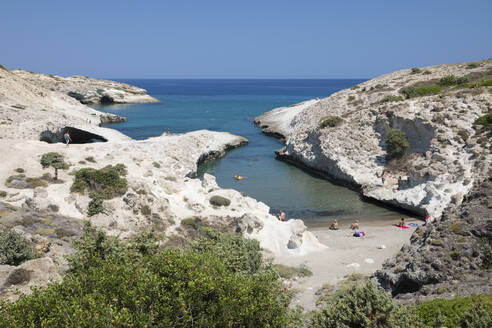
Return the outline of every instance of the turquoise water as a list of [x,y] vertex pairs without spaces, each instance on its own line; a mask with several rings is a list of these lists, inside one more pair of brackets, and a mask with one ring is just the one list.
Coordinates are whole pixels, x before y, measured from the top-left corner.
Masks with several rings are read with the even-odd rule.
[[[362,201],[356,192],[310,175],[299,169],[275,159],[274,151],[283,145],[273,138],[265,136],[253,123],[253,117],[277,107],[286,106],[317,97],[325,97],[337,91],[362,82],[362,80],[331,80],[119,80],[147,89],[149,94],[161,100],[161,103],[149,104],[106,106],[98,109],[128,117],[127,123],[107,125],[135,139],[142,139],[160,135],[168,129],[173,133],[181,133],[202,129],[225,131],[245,137],[249,140],[249,145],[230,151],[224,158],[203,164],[199,169],[199,176],[206,172],[216,176],[219,186],[239,190],[270,206],[272,213],[276,213],[281,209],[286,212],[288,218],[301,218],[309,225],[325,225],[328,218],[335,217],[342,220],[351,220],[355,217],[362,219],[393,218],[397,213],[376,205]],[[244,180],[238,181],[233,178],[235,174],[245,176]]]

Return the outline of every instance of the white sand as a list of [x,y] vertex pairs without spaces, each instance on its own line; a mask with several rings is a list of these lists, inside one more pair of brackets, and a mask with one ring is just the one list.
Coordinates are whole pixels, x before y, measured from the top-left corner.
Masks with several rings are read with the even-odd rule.
[[[361,238],[353,237],[353,231],[343,225],[341,230],[334,231],[324,228],[312,231],[324,245],[329,247],[324,250],[311,253],[307,255],[288,258],[279,258],[276,262],[295,267],[303,264],[313,272],[313,276],[299,279],[291,286],[299,291],[294,300],[294,305],[299,304],[307,310],[314,309],[317,297],[314,293],[326,283],[335,284],[343,280],[346,275],[356,272],[365,275],[370,275],[382,267],[384,261],[398,252],[404,244],[408,244],[411,235],[416,228],[403,229],[392,226],[389,222],[382,225],[378,223],[361,225],[361,231],[365,232],[366,236]],[[408,219],[407,224],[412,222],[422,225],[421,221]],[[384,249],[378,249],[378,245],[385,245]]]

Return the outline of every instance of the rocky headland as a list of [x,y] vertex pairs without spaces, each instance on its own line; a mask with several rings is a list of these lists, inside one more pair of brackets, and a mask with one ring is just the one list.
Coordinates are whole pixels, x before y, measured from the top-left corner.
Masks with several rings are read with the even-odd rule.
[[[43,257],[25,262],[20,266],[0,265],[0,294],[11,299],[17,298],[16,290],[29,293],[29,287],[44,285],[51,279],[57,280],[67,267],[64,256],[72,252],[71,239],[80,235],[82,223],[87,220],[111,234],[123,237],[151,229],[165,235],[169,245],[182,245],[197,227],[204,224],[220,230],[241,233],[246,237],[258,239],[264,250],[273,256],[297,256],[325,248],[306,228],[301,220],[280,221],[269,213],[269,207],[235,190],[219,188],[212,175],[205,174],[202,180],[195,178],[198,164],[225,155],[227,150],[247,144],[245,138],[221,132],[197,131],[180,135],[165,135],[141,141],[133,140],[117,131],[99,126],[109,117],[115,120],[119,118],[90,108],[62,92],[51,89],[38,81],[39,76],[17,71],[13,72],[0,68],[0,146],[2,157],[0,173],[0,226],[3,231],[13,229],[30,242]],[[63,142],[63,134],[68,131],[74,142],[67,147]]]
[[89,105],[101,104],[105,105],[110,104],[143,103],[151,103],[160,101],[155,98],[148,95],[146,90],[124,83],[107,80],[96,79],[83,76],[76,76],[64,77],[47,74],[36,73],[23,70],[12,70],[11,72],[34,85],[56,92],[60,92],[76,99],[83,104],[91,104]]
[[[336,93],[325,99],[307,101],[297,105],[273,110],[255,118],[256,124],[264,129],[265,133],[285,139],[285,146],[276,153],[279,158],[361,191],[362,195],[371,199],[411,211],[423,217],[430,215],[430,220],[440,217],[446,207],[459,205],[474,184],[479,184],[487,175],[491,160],[490,132],[475,123],[478,118],[490,112],[492,108],[491,80],[492,76],[492,59],[478,62],[444,65],[403,70],[384,75]],[[386,137],[393,128],[405,133],[409,146],[400,159],[390,159]],[[399,176],[403,180],[401,188],[396,189]],[[384,185],[380,177],[384,170],[386,179]]]
[[[364,269],[363,256],[376,257],[372,280],[385,288],[403,303],[412,303],[434,298],[449,298],[479,294],[490,294],[490,270],[492,237],[491,164],[492,59],[485,61],[408,69],[387,74],[336,93],[325,99],[306,101],[297,105],[272,110],[255,118],[255,123],[267,134],[283,140],[285,145],[277,154],[278,158],[360,191],[364,197],[410,211],[418,215],[422,220],[415,231],[405,231],[404,240],[394,244],[391,257],[384,262],[378,262],[375,244],[371,245],[369,250],[353,254],[357,267],[356,274],[371,274],[371,269]],[[312,289],[319,288],[323,279],[332,284],[342,279],[328,279],[333,273],[314,259],[311,264],[316,279],[310,278]],[[378,233],[377,228],[363,228],[377,240],[365,241],[391,245],[389,237],[404,233],[402,229],[386,226]],[[402,131],[408,143],[404,153],[391,157],[388,136],[392,130]],[[334,250],[337,246],[330,244],[330,240],[339,237],[337,233],[316,231],[322,241]],[[347,265],[349,258],[337,263],[337,252],[332,253],[330,267]],[[307,305],[315,299],[306,289],[299,297]],[[355,243],[344,246],[350,249],[361,246]],[[422,221],[426,215],[430,216],[424,226]],[[383,171],[387,180],[383,182],[381,178]]]

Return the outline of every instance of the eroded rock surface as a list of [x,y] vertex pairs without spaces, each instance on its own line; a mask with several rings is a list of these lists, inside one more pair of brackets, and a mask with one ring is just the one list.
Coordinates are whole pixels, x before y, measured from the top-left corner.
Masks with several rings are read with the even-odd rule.
[[[278,158],[293,163],[360,190],[367,197],[412,211],[423,216],[430,215],[432,220],[439,217],[446,207],[458,205],[480,176],[484,177],[492,161],[490,133],[474,125],[476,119],[492,110],[492,87],[487,85],[474,87],[452,86],[440,88],[433,94],[405,99],[402,88],[435,85],[445,76],[465,77],[471,81],[478,78],[492,79],[492,59],[479,62],[477,67],[471,69],[466,63],[425,67],[415,74],[409,69],[390,73],[345,90],[336,93],[325,99],[308,101],[291,107],[276,109],[256,118],[255,122],[269,134],[277,134],[285,138],[285,147],[276,153]],[[387,160],[386,137],[391,128],[404,131],[411,145],[400,161]],[[321,127],[321,121],[330,116],[339,120],[332,126]],[[405,182],[401,190],[397,190],[397,181],[400,175]],[[380,176],[384,169],[387,173],[384,186]]]

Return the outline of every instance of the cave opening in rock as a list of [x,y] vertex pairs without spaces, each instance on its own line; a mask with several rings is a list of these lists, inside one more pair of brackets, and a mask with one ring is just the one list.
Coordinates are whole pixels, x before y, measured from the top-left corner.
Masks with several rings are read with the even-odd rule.
[[113,103],[113,99],[110,97],[106,95],[105,95],[101,97],[100,102],[102,104],[111,104]]
[[412,293],[417,292],[422,286],[421,284],[413,279],[406,277],[406,275],[403,275],[399,282],[394,290],[393,289],[392,295],[395,296],[399,294]]
[[99,135],[80,129],[72,127],[67,126],[55,132],[48,130],[42,132],[40,136],[40,140],[49,143],[56,143],[60,142],[64,143],[64,135],[67,131],[70,135],[72,145],[73,144],[82,144],[98,142],[105,142],[108,140],[103,137]]

